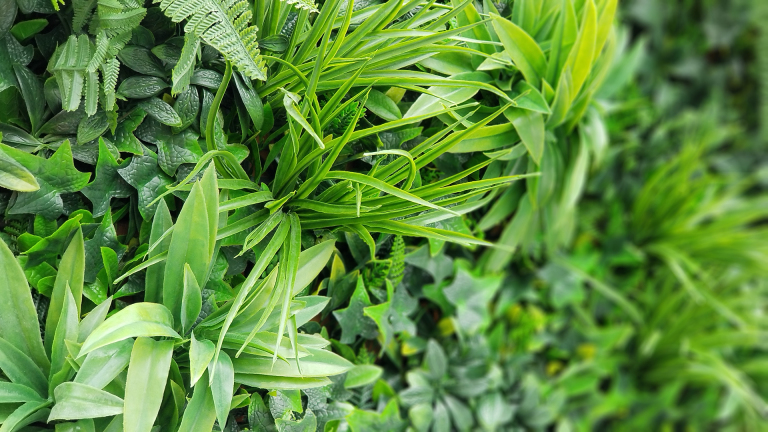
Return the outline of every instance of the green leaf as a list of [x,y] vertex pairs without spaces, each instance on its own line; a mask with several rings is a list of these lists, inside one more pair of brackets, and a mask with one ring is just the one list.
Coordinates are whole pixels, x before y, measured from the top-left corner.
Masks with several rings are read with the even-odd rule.
[[50,353],[60,316],[65,310],[63,306],[67,298],[67,291],[71,292],[76,309],[75,318],[79,317],[80,306],[82,299],[85,265],[85,254],[82,230],[78,229],[62,257],[56,277],[46,320],[45,331],[46,336],[45,341],[46,350]]
[[[234,386],[234,371],[232,361],[226,352],[220,351],[215,364],[212,363],[208,366],[209,374],[214,378],[210,384],[213,397],[214,406],[219,424],[226,424],[226,420],[229,413],[232,399],[232,393]],[[215,367],[215,375],[213,370]]]
[[125,386],[125,393],[123,427],[125,432],[150,432],[160,409],[169,372],[174,345],[174,341],[155,341],[149,338],[138,337],[133,346]]
[[240,74],[236,73],[234,75],[236,87],[243,103],[253,123],[253,129],[257,131],[261,130],[264,120],[264,107],[261,99],[258,94],[253,88],[249,80],[241,79]]
[[571,81],[570,90],[571,102],[575,100],[592,69],[593,62],[595,58],[595,49],[597,34],[597,14],[595,5],[593,0],[586,0],[584,7],[583,16],[581,28],[577,39],[568,57],[565,67],[571,71]]
[[194,388],[193,395],[186,408],[178,432],[195,432],[212,430],[216,417],[216,412],[214,404],[212,392],[208,386],[208,377],[206,372]]
[[348,371],[344,383],[344,387],[348,389],[360,387],[372,384],[380,378],[383,372],[381,367],[374,365],[357,365]]
[[123,410],[123,399],[105,391],[89,386],[82,384],[70,382],[65,382],[56,387],[54,394],[56,402],[51,411],[48,421],[59,420],[74,420],[86,418],[93,418],[104,417],[122,414]]
[[90,174],[79,172],[74,166],[70,144],[67,139],[49,159],[41,158],[2,144],[0,147],[6,154],[14,159],[34,175],[40,187],[36,192],[21,192],[12,206],[8,210],[8,214],[22,214],[26,213],[39,214],[49,219],[54,219],[60,216],[64,211],[64,205],[60,194],[76,192],[82,189],[88,182]]
[[190,386],[194,386],[197,381],[203,376],[216,351],[216,347],[212,341],[205,339],[198,341],[195,337],[194,332],[192,332],[191,336],[189,356],[190,366]]
[[240,359],[236,358],[232,360],[236,374],[252,374],[274,376],[293,378],[304,377],[308,378],[325,377],[340,374],[345,372],[352,368],[352,364],[338,355],[325,350],[320,350],[312,348],[306,348],[310,355],[301,359],[301,371],[300,373],[295,358],[291,361],[287,362],[280,361],[273,364],[271,359],[267,358],[256,358]]
[[94,180],[80,191],[93,203],[93,214],[95,218],[104,215],[110,206],[110,202],[112,198],[128,198],[133,191],[129,184],[118,174],[118,169],[124,168],[128,165],[128,161],[118,164],[111,152],[108,149],[103,139],[99,138],[99,153]]
[[373,339],[376,335],[376,323],[372,321],[369,317],[364,316],[363,310],[367,307],[372,306],[369,296],[364,284],[362,276],[358,276],[356,287],[350,299],[348,307],[346,308],[333,311],[334,316],[340,325],[342,333],[340,342],[348,344],[354,342],[358,336],[368,339]]
[[157,156],[145,148],[144,155],[132,157],[131,162],[127,167],[118,169],[118,173],[132,186],[138,191],[138,208],[144,220],[150,219],[155,212],[157,204],[149,205],[166,190],[166,186],[172,185],[173,180],[161,171],[158,165]]
[[111,305],[112,297],[110,297],[90,311],[81,321],[79,329],[78,342],[83,342],[92,332],[98,326],[104,321]]
[[61,308],[61,315],[59,319],[51,345],[51,365],[49,382],[51,391],[59,383],[56,376],[63,369],[68,366],[66,363],[66,359],[68,352],[65,341],[77,341],[78,333],[79,315],[77,305],[67,282],[64,297],[64,301]]
[[174,132],[186,128],[195,123],[200,112],[201,104],[197,89],[193,87],[189,87],[177,97],[173,105],[174,109],[182,120],[182,125],[175,129]]
[[81,357],[94,350],[103,346],[132,337],[166,337],[181,338],[173,329],[173,317],[169,310],[163,305],[151,303],[135,303],[114,314],[98,327],[93,332],[84,342],[79,355]]
[[145,111],[149,115],[161,123],[166,125],[179,127],[182,126],[183,122],[181,118],[171,106],[163,100],[156,97],[151,97],[140,102],[139,107]]
[[32,173],[0,149],[0,187],[21,192],[33,192],[40,189],[40,187]]
[[32,360],[39,370],[47,373],[50,366],[40,334],[37,316],[25,275],[13,255],[4,242],[0,241],[0,302],[3,306],[0,310],[0,320],[3,324],[0,328],[0,338]]
[[321,149],[325,148],[323,141],[314,129],[307,121],[303,115],[299,111],[295,105],[301,101],[299,96],[283,89],[280,90],[284,93],[283,104],[289,116],[301,125],[302,129],[308,133],[315,141]]
[[235,373],[235,382],[252,387],[273,389],[278,390],[301,390],[322,387],[332,384],[332,381],[325,377],[285,377],[254,374],[245,374]]
[[118,93],[123,96],[130,99],[144,99],[160,95],[164,89],[168,88],[168,84],[161,78],[149,76],[131,76],[122,81],[117,90]]
[[117,254],[118,259],[121,259],[127,247],[119,242],[112,218],[111,212],[106,212],[101,222],[90,240],[84,241],[85,259],[85,265],[84,280],[88,283],[92,283],[96,280],[98,273],[105,265],[102,253],[102,247],[109,248]]
[[189,84],[193,73],[200,45],[200,40],[192,33],[187,32],[184,36],[184,43],[179,60],[174,67],[172,73],[172,94],[176,95],[184,91],[189,88]]
[[386,95],[383,93],[374,89],[371,89],[368,95],[365,105],[370,111],[385,120],[389,121],[393,121],[403,118],[402,114],[396,103]]
[[43,398],[48,397],[48,382],[46,376],[40,368],[25,354],[6,340],[0,337],[0,369],[13,383],[23,385],[34,390]]
[[176,322],[181,326],[181,312],[184,289],[184,265],[188,264],[197,281],[206,281],[207,277],[208,264],[211,258],[209,254],[209,224],[205,198],[200,183],[196,183],[180,212],[172,235],[165,267],[163,290],[163,303],[171,312]]
[[[470,86],[433,86],[428,88],[428,93],[423,94],[413,103],[404,116],[406,118],[429,114],[435,114],[442,110],[447,106],[457,105],[473,97],[478,92],[479,88]],[[463,81],[481,83],[488,83],[492,82],[491,76],[484,72],[468,72],[454,75],[447,78],[447,80]]]
[[[173,221],[165,200],[161,200],[158,204],[152,223],[152,227],[150,233],[149,244],[152,245],[158,244],[155,248],[149,251],[147,255],[149,260],[163,253],[167,253],[171,239],[169,235],[161,240],[161,236],[169,230],[173,225]],[[162,291],[165,266],[165,262],[161,262],[146,269],[145,278],[145,290],[144,301],[149,302],[162,303]]]
[[294,283],[294,289],[293,294],[296,295],[313,282],[324,268],[332,256],[335,249],[335,241],[325,241],[301,252],[298,263],[298,269]]
[[9,382],[0,382],[0,403],[15,403],[38,402],[43,400],[39,394],[38,394],[31,388],[21,384],[17,384]]
[[75,377],[74,382],[87,385],[99,389],[103,389],[127,367],[131,358],[131,354],[134,343],[133,339],[127,339],[113,343],[92,351],[87,355]]
[[[19,84],[19,89],[23,97],[32,128],[31,132],[35,133],[39,130],[43,123],[46,105],[44,96],[43,85],[38,76],[25,66],[17,64],[12,65]],[[41,20],[48,24],[46,20]]]
[[537,112],[512,108],[508,108],[504,113],[507,118],[514,126],[523,143],[534,161],[538,166],[541,162],[541,159],[543,155],[545,142],[545,122],[542,114]]
[[532,37],[522,29],[513,23],[497,15],[491,13],[493,27],[508,54],[527,82],[535,88],[539,88],[541,84],[541,78],[545,76],[547,65],[546,59],[540,47]]
[[200,288],[194,274],[186,262],[184,266],[183,294],[181,302],[181,312],[182,334],[185,334],[189,331],[199,315],[202,308],[202,296]]

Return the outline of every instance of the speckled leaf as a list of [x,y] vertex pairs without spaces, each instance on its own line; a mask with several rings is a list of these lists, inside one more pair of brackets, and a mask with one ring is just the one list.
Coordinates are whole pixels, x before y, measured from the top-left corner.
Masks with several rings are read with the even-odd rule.
[[179,165],[186,163],[196,163],[203,154],[198,143],[198,135],[189,128],[180,133],[174,134],[158,142],[158,163],[161,169],[170,176],[174,176]]
[[152,201],[166,191],[166,186],[171,185],[174,181],[161,171],[158,165],[157,156],[146,148],[143,156],[135,156],[131,159],[131,163],[125,168],[118,169],[118,173],[132,186],[138,190],[138,204],[139,210],[144,220],[150,220],[156,208],[157,204],[149,205]]
[[139,106],[151,116],[161,123],[170,126],[175,126],[177,127],[182,125],[182,120],[180,117],[168,103],[156,97],[152,97],[139,103]]

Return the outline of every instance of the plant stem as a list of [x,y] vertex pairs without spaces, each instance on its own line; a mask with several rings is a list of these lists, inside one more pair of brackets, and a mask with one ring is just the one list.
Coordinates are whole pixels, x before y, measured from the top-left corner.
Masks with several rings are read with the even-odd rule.
[[225,72],[220,86],[217,91],[209,111],[206,126],[206,142],[208,151],[218,149],[215,142],[214,135],[214,130],[215,120],[222,100],[227,88],[232,75],[232,66],[230,62],[226,60]]

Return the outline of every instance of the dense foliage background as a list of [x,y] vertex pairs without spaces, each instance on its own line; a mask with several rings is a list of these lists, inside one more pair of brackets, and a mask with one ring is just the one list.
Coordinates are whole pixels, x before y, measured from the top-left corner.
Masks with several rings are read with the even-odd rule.
[[667,0],[343,1],[101,0],[0,0],[0,363],[0,431],[415,431],[768,430],[768,360],[765,337],[768,300],[768,168],[763,150],[768,132],[768,3],[759,1]]

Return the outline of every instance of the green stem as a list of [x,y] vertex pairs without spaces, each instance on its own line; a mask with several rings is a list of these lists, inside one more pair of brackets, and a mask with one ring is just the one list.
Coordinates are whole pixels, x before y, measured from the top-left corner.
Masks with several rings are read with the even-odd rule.
[[232,66],[230,62],[226,61],[225,73],[221,84],[217,91],[209,111],[206,126],[206,143],[209,151],[218,149],[215,142],[214,135],[214,130],[215,120],[222,100],[227,88],[232,75]]

